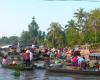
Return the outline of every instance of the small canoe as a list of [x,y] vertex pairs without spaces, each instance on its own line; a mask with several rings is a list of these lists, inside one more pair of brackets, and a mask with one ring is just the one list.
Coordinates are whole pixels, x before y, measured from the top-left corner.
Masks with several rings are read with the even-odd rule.
[[33,66],[23,66],[15,65],[17,66],[9,65],[2,65],[3,68],[13,69],[18,70],[33,70]]
[[67,73],[76,74],[89,75],[100,75],[100,70],[98,71],[90,71],[88,70],[89,71],[84,70],[86,71],[80,70],[71,70],[59,68],[58,69],[56,68],[47,68],[47,72],[60,73]]

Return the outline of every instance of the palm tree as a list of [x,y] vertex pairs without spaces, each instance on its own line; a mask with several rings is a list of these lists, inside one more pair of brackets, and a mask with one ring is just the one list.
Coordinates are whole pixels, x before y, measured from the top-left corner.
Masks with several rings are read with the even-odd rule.
[[80,32],[82,32],[84,25],[84,23],[85,13],[83,8],[81,8],[77,10],[78,11],[73,14],[76,16],[73,16],[77,18],[77,22],[79,27]]
[[52,39],[48,41],[51,41],[53,43],[51,43],[53,47],[57,48],[59,43],[62,41],[63,42],[62,38],[63,39],[61,36],[63,36],[62,31],[63,29],[60,24],[56,22],[52,22],[50,25],[50,28],[48,28],[48,35],[47,33],[48,39]]
[[74,20],[70,19],[72,20],[68,21],[68,25],[65,26],[66,29],[70,27],[71,28],[78,29],[77,26],[77,25]]
[[72,20],[68,21],[68,25],[65,26],[65,30],[66,38],[68,45],[72,46],[79,41],[77,40],[78,38],[78,29],[76,24],[74,20],[70,19]]

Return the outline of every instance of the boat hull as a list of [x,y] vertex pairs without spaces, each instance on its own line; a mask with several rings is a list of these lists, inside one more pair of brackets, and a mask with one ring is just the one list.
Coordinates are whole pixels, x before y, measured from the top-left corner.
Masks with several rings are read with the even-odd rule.
[[24,67],[15,66],[9,65],[2,65],[3,68],[13,69],[18,70],[33,70],[33,67],[32,66]]
[[100,71],[86,71],[78,70],[74,70],[62,69],[50,68],[48,68],[47,71],[48,72],[61,73],[67,73],[76,74],[89,75],[100,75]]

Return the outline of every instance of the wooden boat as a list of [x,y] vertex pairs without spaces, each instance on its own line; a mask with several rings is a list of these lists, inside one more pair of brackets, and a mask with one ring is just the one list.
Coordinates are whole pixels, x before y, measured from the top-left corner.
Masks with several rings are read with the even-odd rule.
[[33,70],[33,66],[25,66],[15,65],[17,66],[9,65],[2,65],[3,68],[13,69],[18,70]]
[[47,68],[47,72],[62,73],[67,73],[76,74],[89,75],[100,75],[100,70],[98,71],[94,71],[86,70],[88,71],[84,70],[86,71],[80,70],[72,70],[59,68]]

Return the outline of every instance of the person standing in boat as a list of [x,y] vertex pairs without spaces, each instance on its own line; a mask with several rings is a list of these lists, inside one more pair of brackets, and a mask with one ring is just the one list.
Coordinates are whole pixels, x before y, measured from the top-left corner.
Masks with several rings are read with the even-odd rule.
[[30,57],[30,63],[32,63],[33,58],[33,54],[29,49]]
[[30,65],[30,54],[29,50],[25,50],[22,54],[23,60],[25,65],[28,66]]
[[27,51],[26,49],[27,59],[27,63],[30,65],[32,62],[33,57],[33,53],[28,49]]

